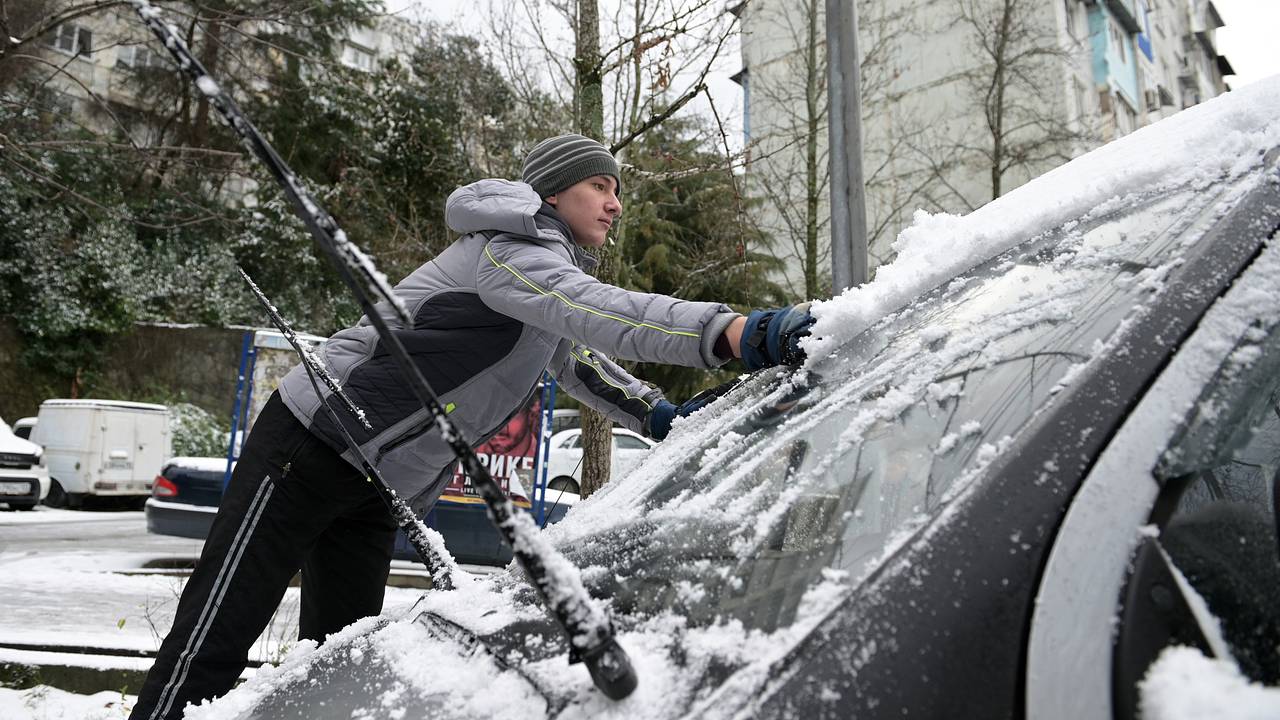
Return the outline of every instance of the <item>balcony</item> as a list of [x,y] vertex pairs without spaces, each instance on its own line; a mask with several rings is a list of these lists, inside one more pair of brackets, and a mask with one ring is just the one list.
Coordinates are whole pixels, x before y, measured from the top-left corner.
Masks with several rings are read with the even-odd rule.
[[1139,23],[1133,7],[1133,0],[1106,0],[1106,5],[1111,14],[1120,26],[1129,34],[1138,34],[1142,32],[1142,28]]

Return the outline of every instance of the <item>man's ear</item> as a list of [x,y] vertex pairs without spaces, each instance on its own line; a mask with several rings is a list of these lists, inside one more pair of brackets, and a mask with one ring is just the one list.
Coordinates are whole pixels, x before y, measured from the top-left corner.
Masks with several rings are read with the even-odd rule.
[[558,201],[556,194],[552,194],[543,199],[544,201],[553,206],[556,206]]

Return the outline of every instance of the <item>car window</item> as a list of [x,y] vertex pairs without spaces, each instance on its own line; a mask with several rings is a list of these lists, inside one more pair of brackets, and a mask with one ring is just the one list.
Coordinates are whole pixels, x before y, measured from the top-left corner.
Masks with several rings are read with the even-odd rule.
[[564,439],[560,444],[561,448],[571,449],[580,447],[580,434],[574,434]]
[[1236,443],[1225,445],[1211,462],[1200,464],[1178,479],[1187,484],[1170,519],[1160,531],[1160,544],[1174,566],[1201,597],[1220,626],[1223,639],[1242,673],[1253,681],[1273,685],[1280,684],[1280,608],[1275,603],[1280,594],[1280,544],[1277,538],[1275,510],[1280,453],[1280,391],[1261,388],[1252,408],[1237,427]]
[[633,436],[621,434],[614,434],[614,441],[617,448],[623,450],[647,450],[651,447],[640,439]]
[[551,432],[553,434],[570,429],[578,429],[581,425],[581,416],[575,412],[574,414],[568,414],[557,411],[552,418],[552,427]]
[[810,367],[803,378],[786,380],[765,373],[748,383],[737,422],[643,491],[641,520],[565,550],[581,566],[613,566],[596,588],[621,610],[642,613],[678,608],[692,623],[740,619],[746,626],[769,629],[791,622],[806,591],[834,569],[853,583],[966,489],[1001,452],[1015,446],[1023,429],[1080,375],[1085,360],[1106,351],[1122,325],[1157,295],[1163,277],[1180,261],[1182,248],[1215,220],[1211,210],[1225,188],[1199,186],[1116,202],[1022,244],[893,314]]
[[1234,661],[1242,674],[1253,682],[1280,685],[1280,610],[1274,600],[1280,596],[1280,538],[1277,533],[1278,473],[1280,469],[1280,333],[1250,327],[1244,342],[1237,346],[1194,405],[1188,422],[1166,449],[1155,472],[1162,488],[1151,517],[1156,528],[1138,549],[1121,603],[1115,652],[1117,712],[1120,718],[1138,717],[1138,682],[1165,648],[1172,645],[1198,646],[1204,654]]

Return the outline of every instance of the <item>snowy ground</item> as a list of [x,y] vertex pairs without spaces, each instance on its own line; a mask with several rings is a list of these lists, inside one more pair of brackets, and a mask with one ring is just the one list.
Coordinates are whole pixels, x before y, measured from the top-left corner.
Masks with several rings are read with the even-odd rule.
[[[87,512],[40,508],[32,512],[0,512],[0,607],[0,662],[145,671],[151,664],[150,658],[56,652],[66,647],[154,651],[171,624],[176,603],[186,578],[178,571],[162,568],[188,563],[198,556],[203,541],[147,534],[143,512]],[[42,686],[25,690],[0,688],[0,719],[126,718],[134,698],[114,691],[82,695]],[[289,588],[273,622],[251,650],[250,660],[276,662],[297,637],[298,588]],[[386,607],[408,606],[420,596],[420,589],[387,587]],[[392,574],[418,574],[410,563],[395,562]]]
[[132,707],[134,697],[115,692],[105,691],[89,695],[80,695],[44,686],[23,690],[0,689],[0,716],[8,720],[111,720],[127,718]]

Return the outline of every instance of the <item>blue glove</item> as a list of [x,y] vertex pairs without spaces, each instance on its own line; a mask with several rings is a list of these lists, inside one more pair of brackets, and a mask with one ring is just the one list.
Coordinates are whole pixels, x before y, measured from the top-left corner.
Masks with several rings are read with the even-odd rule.
[[657,404],[651,409],[646,422],[646,427],[651,438],[660,441],[664,440],[668,434],[675,416],[685,417],[699,410],[735,388],[740,384],[740,380],[734,380],[710,389],[702,391],[678,406],[664,399],[659,400]]
[[798,365],[806,358],[799,346],[800,339],[809,335],[815,319],[808,313],[810,302],[776,309],[754,310],[748,315],[740,343],[740,350],[743,363],[749,371],[780,365]]

